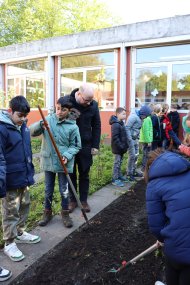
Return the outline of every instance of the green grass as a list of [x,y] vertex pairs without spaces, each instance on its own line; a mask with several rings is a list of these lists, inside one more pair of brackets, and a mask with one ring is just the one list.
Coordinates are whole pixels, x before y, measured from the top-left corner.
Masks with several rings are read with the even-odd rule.
[[[90,188],[89,193],[90,195],[98,190],[102,187],[111,182],[112,176],[112,170],[113,166],[114,156],[111,151],[111,146],[107,145],[102,142],[101,144],[100,151],[98,155],[93,157],[93,164],[90,171]],[[44,181],[36,184],[30,187],[30,192],[31,202],[30,211],[27,223],[27,230],[30,230],[34,228],[41,217],[43,212],[44,192]],[[60,197],[57,180],[56,181],[53,203],[52,208],[54,214],[58,214],[61,210],[60,201]],[[40,138],[34,139],[32,137],[32,147],[33,153],[38,153],[40,150],[41,140]],[[40,172],[39,165],[39,157],[34,157],[34,162],[36,174]],[[123,173],[125,173],[125,169],[127,164],[127,155],[125,155],[123,160],[122,169]],[[0,232],[0,244],[3,245],[2,234],[2,226]]]

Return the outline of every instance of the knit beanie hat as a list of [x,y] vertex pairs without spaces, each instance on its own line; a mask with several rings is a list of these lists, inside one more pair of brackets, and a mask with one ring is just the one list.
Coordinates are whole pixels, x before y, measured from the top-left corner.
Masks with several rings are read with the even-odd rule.
[[141,117],[145,117],[149,116],[152,112],[151,108],[149,106],[145,105],[141,107],[139,111],[139,116]]

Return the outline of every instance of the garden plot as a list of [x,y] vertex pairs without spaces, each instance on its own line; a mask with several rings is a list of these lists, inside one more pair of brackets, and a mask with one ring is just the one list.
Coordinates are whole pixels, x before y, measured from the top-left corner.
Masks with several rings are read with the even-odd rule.
[[46,254],[19,276],[10,284],[45,285],[51,284],[52,285],[106,285],[110,284],[115,285],[119,284],[136,285],[153,285],[156,280],[160,280],[164,281],[163,273],[164,263],[162,255],[160,251],[156,250],[133,265],[116,274],[107,272],[112,268],[120,266],[123,260],[128,261],[155,243],[155,239],[149,232],[147,224],[147,219],[145,207],[145,185],[143,181],[139,181],[135,186],[133,190],[130,190],[121,196],[115,201],[92,219],[89,226],[83,226],[69,236],[53,249]]

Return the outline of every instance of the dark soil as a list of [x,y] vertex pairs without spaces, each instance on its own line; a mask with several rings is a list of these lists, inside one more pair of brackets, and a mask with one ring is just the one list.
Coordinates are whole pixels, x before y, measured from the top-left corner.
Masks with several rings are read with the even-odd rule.
[[162,255],[158,250],[148,255],[133,265],[124,269],[119,273],[107,273],[114,266],[120,266],[123,260],[129,260],[137,255],[155,243],[155,238],[149,233],[145,207],[145,185],[143,181],[139,181],[132,190],[121,196],[90,221],[90,227],[82,227],[71,235],[66,239],[36,262],[15,280],[10,284],[44,285],[42,284],[61,285],[106,285],[110,284],[115,285],[119,284],[136,285],[153,285],[156,280],[164,280],[163,266],[164,261]]

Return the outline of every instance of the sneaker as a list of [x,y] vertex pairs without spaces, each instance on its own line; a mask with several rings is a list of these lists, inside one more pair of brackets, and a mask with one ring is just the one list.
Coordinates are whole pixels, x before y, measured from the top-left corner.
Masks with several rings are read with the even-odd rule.
[[11,271],[6,269],[2,267],[0,267],[0,282],[8,280],[12,275],[12,272]]
[[12,243],[11,243],[7,245],[5,244],[4,248],[4,252],[11,260],[16,261],[20,261],[24,259],[25,257],[22,252],[18,249],[16,243],[14,242]]
[[160,281],[156,281],[155,285],[166,285],[164,283]]
[[129,182],[128,178],[123,176],[121,177],[118,178],[118,179],[123,182],[127,182],[125,183]]
[[118,179],[117,180],[113,180],[112,183],[112,185],[120,187],[123,187],[124,185],[124,183]]
[[19,235],[15,238],[15,242],[18,243],[33,244],[40,242],[41,238],[39,236],[35,235],[33,235],[24,231],[22,234],[23,235]]
[[69,209],[69,213],[72,213],[73,212],[76,207],[77,209],[78,204],[77,206],[77,202],[73,201],[72,200],[69,204],[68,209]]
[[86,212],[90,212],[91,210],[89,204],[86,202],[81,202],[82,206],[85,211]]
[[135,171],[133,174],[134,177],[143,177],[143,173],[139,171]]
[[133,175],[128,175],[127,177],[129,181],[130,182],[136,182],[137,181]]

